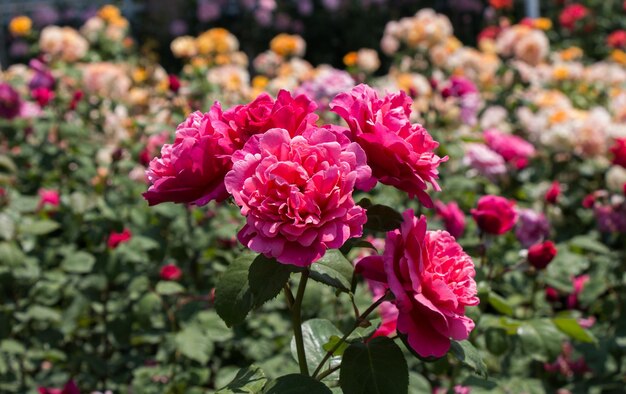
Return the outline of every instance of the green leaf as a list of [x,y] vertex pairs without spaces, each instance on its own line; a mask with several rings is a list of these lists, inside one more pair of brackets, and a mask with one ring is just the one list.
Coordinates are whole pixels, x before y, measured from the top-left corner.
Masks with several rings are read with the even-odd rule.
[[310,377],[299,374],[290,374],[288,375],[282,376],[275,380],[269,382],[262,393],[265,394],[330,394],[331,390],[324,384]]
[[11,242],[0,242],[0,266],[16,267],[24,264],[26,256],[19,247],[15,243]]
[[561,343],[565,336],[558,330],[553,322],[548,319],[534,319],[525,322],[518,327],[517,334],[521,341],[524,353],[539,361],[547,361],[552,359],[561,353]]
[[582,342],[592,343],[596,343],[597,339],[593,335],[591,332],[581,327],[577,320],[575,318],[567,317],[557,317],[552,319],[552,321],[557,328],[564,333],[570,337],[574,339],[578,340]]
[[0,213],[0,237],[5,240],[9,240],[14,237],[15,231],[15,223],[13,219],[8,215],[4,213]]
[[19,226],[19,232],[23,234],[36,235],[44,235],[50,233],[54,231],[60,227],[59,223],[51,220],[40,220],[38,221],[31,221],[24,223]]
[[451,341],[451,346],[450,351],[461,363],[473,369],[475,373],[486,378],[488,375],[486,366],[479,352],[470,341],[465,340],[463,341]]
[[504,329],[500,328],[490,327],[485,332],[485,343],[487,348],[492,354],[497,355],[501,355],[505,353],[508,347],[508,337],[507,333]]
[[588,235],[581,235],[570,239],[568,243],[572,246],[588,251],[593,252],[600,254],[610,254],[611,250],[607,246]]
[[[302,325],[302,333],[304,346],[307,362],[309,367],[314,368],[322,361],[328,350],[324,350],[324,345],[328,343],[333,335],[340,337],[343,335],[340,330],[333,325],[330,321],[323,319],[312,319],[305,321]],[[297,351],[294,337],[291,342],[291,353],[295,360],[297,360]]]
[[92,272],[91,271],[95,263],[95,257],[87,252],[81,251],[73,252],[67,255],[61,263],[61,268],[67,272],[74,273],[79,273],[79,274]]
[[181,331],[176,334],[175,341],[177,350],[186,357],[205,365],[213,352],[213,344],[206,334],[198,327],[194,325],[191,325],[186,327]]
[[15,340],[11,339],[5,339],[0,342],[0,349],[3,353],[12,354],[22,354],[25,352],[25,348],[23,344]]
[[215,293],[215,307],[218,314],[226,323],[229,326],[242,323],[254,305],[252,292],[250,290],[248,279],[248,274],[250,267],[256,256],[253,252],[244,252],[229,265],[227,269],[218,280]]
[[[336,346],[340,343],[341,339],[340,337],[336,335],[332,335],[327,343],[323,345],[323,349],[328,352],[332,350]],[[348,343],[344,342],[342,342],[337,349],[333,352],[333,356],[340,356],[344,353],[348,346]]]
[[246,393],[255,394],[260,393],[267,382],[265,375],[259,366],[252,365],[248,367],[240,369],[237,374],[231,382],[223,388],[217,391],[216,394],[225,394]]
[[415,372],[411,371],[409,374],[409,394],[416,394],[431,393],[433,392],[432,387],[429,381],[423,376]]
[[183,293],[186,290],[183,286],[176,282],[172,281],[159,281],[156,285],[155,290],[158,294],[163,295],[171,295]]
[[339,250],[333,250],[327,250],[323,257],[311,266],[311,271],[310,278],[314,280],[346,292],[350,292],[352,278],[354,271],[354,267],[343,255]]
[[400,227],[403,221],[403,217],[399,212],[392,208],[381,204],[375,204],[366,208],[367,210],[367,221],[364,227],[370,230],[384,232],[390,231]]
[[289,279],[290,275],[294,270],[293,266],[280,263],[273,258],[268,258],[260,253],[254,260],[249,268],[248,279],[250,290],[253,296],[253,302],[255,307],[259,307],[266,302],[276,297],[281,291]]
[[345,394],[407,394],[409,381],[408,369],[407,364],[401,349],[391,339],[384,337],[377,337],[367,343],[356,343],[349,346],[344,353],[340,371],[340,385]]
[[504,298],[494,292],[490,292],[488,297],[488,301],[491,306],[499,312],[508,316],[513,316],[513,309],[507,302]]

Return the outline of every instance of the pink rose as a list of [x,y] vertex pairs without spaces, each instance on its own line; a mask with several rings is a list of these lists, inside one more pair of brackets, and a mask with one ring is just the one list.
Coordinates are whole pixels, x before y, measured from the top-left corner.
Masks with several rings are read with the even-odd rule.
[[465,229],[466,220],[465,219],[465,215],[456,202],[451,202],[446,205],[446,204],[438,200],[435,205],[436,214],[442,218],[446,229],[452,236],[458,239],[463,233]]
[[57,208],[60,204],[60,198],[58,190],[48,189],[40,189],[38,193],[40,198],[39,203],[39,210],[47,205],[53,208]]
[[509,200],[503,197],[491,195],[482,196],[478,201],[477,208],[471,210],[471,213],[481,231],[486,233],[500,235],[510,230],[515,225],[518,216],[515,208],[515,201]]
[[517,136],[509,134],[503,133],[495,129],[490,129],[483,132],[486,144],[489,148],[502,156],[506,162],[511,163],[518,169],[524,169],[528,164],[528,159],[535,155],[535,151],[534,146],[525,140]]
[[398,307],[397,331],[406,336],[407,344],[422,357],[443,357],[450,349],[450,339],[459,340],[467,339],[474,326],[474,322],[465,315],[465,307],[478,304],[474,265],[471,259],[449,233],[442,231],[426,231],[427,224],[424,216],[416,218],[410,209],[404,213],[404,221],[401,228],[387,233],[385,252],[382,256],[373,256],[362,259],[358,264],[359,271],[367,278],[387,284],[395,297],[394,304]]
[[281,90],[278,94],[276,101],[266,93],[261,94],[249,104],[236,106],[224,112],[223,117],[223,124],[217,126],[224,134],[228,135],[233,144],[234,149],[241,149],[252,135],[263,133],[272,128],[279,128],[287,130],[291,136],[301,135],[307,128],[314,127],[318,117],[314,112],[317,105],[304,95],[298,95],[294,98],[287,90]]
[[111,232],[108,238],[107,242],[107,246],[112,249],[116,248],[122,243],[128,242],[132,238],[132,234],[129,229],[125,228],[121,233],[115,232]]
[[342,146],[337,135],[327,128],[309,129],[304,135],[292,137],[286,129],[272,129],[263,134],[252,137],[241,150],[233,155],[233,168],[226,176],[225,185],[246,218],[246,223],[237,235],[240,242],[255,251],[277,259],[280,263],[307,266],[321,258],[328,248],[340,248],[349,238],[361,236],[363,225],[367,219],[364,210],[355,204],[352,195],[359,174],[369,176],[363,150],[355,142]]
[[157,134],[153,134],[148,137],[147,142],[145,148],[141,151],[139,155],[139,159],[142,164],[147,165],[150,163],[151,157],[158,153],[159,149],[170,139],[170,134],[167,130],[162,132]]
[[62,389],[53,388],[49,388],[39,387],[37,392],[40,394],[80,394],[80,390],[76,384],[73,380],[69,380]]
[[160,271],[160,276],[162,280],[171,281],[176,281],[181,278],[182,274],[182,270],[180,268],[173,264],[168,264],[164,266],[163,266]]
[[433,152],[439,145],[420,124],[411,124],[409,120],[412,100],[403,92],[388,95],[381,99],[372,87],[362,84],[354,88],[350,92],[338,94],[330,105],[331,110],[343,118],[348,124],[351,131],[351,139],[359,144],[365,152],[374,177],[384,184],[391,185],[407,192],[411,198],[417,196],[422,204],[429,208],[434,205],[426,192],[429,182],[437,192],[440,188],[436,181],[438,174],[437,168],[440,163],[446,161],[447,157],[441,158]]
[[560,195],[561,195],[561,187],[559,182],[558,181],[554,181],[546,192],[545,196],[544,197],[546,202],[550,204],[556,204]]
[[143,195],[150,205],[154,205],[164,202],[189,203],[202,206],[212,200],[221,201],[228,197],[224,184],[224,176],[232,166],[230,159],[232,152],[231,143],[224,135],[216,130],[215,125],[221,119],[222,111],[217,102],[208,113],[194,112],[182,123],[177,128],[174,144],[165,144],[161,149],[161,157],[152,160],[146,173],[151,186]]
[[620,139],[616,139],[613,146],[610,148],[610,152],[611,152],[613,156],[612,163],[626,168],[626,138],[622,138]]
[[44,87],[40,87],[32,90],[31,93],[32,98],[38,103],[41,108],[47,106],[50,101],[54,99],[55,95],[54,91],[48,89]]
[[573,292],[567,296],[567,306],[570,310],[578,307],[578,297],[583,290],[586,284],[590,280],[590,276],[586,274],[572,278],[573,286]]

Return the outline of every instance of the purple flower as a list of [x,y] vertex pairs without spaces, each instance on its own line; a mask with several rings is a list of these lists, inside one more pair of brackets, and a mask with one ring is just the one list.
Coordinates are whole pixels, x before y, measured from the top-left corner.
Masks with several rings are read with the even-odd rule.
[[515,232],[516,236],[525,249],[539,242],[549,236],[550,228],[549,223],[544,214],[535,211],[531,209],[520,209],[518,212],[519,217]]

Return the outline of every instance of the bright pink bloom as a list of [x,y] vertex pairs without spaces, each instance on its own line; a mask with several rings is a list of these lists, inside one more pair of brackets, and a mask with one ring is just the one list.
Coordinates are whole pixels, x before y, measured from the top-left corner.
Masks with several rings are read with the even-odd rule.
[[181,278],[182,274],[182,270],[180,268],[173,264],[168,264],[164,266],[163,266],[160,271],[160,276],[162,280],[171,281],[176,281]]
[[438,200],[435,204],[436,214],[440,216],[444,222],[446,230],[454,237],[457,239],[464,233],[466,223],[465,215],[456,202],[451,202],[446,205],[446,204]]
[[498,36],[502,30],[499,26],[487,26],[478,34],[477,41],[480,42],[481,40],[488,39],[495,40]]
[[107,246],[112,249],[116,248],[122,243],[128,242],[132,237],[132,233],[129,229],[125,228],[121,233],[115,232],[111,232],[108,238],[107,242]]
[[556,204],[560,195],[561,195],[561,187],[559,182],[558,181],[554,181],[551,185],[549,189],[547,191],[545,195],[545,201],[550,204]]
[[626,138],[615,139],[614,145],[610,148],[610,152],[613,154],[613,158],[612,163],[626,168]]
[[557,249],[552,241],[545,241],[545,242],[536,244],[532,246],[528,249],[528,255],[527,257],[529,262],[534,268],[539,269],[545,269],[548,265],[554,258],[557,254]]
[[78,91],[75,91],[72,97],[69,107],[70,110],[75,110],[78,104],[82,98],[83,98],[84,94],[81,90],[76,90]]
[[397,331],[406,336],[407,344],[422,357],[443,357],[450,348],[450,339],[459,340],[467,339],[474,326],[474,322],[465,315],[465,307],[477,305],[479,301],[474,277],[475,273],[473,262],[449,233],[442,231],[426,231],[427,224],[424,216],[418,219],[414,215],[412,210],[407,210],[404,214],[404,221],[401,228],[387,233],[384,255],[367,257],[358,262],[358,268],[364,277],[387,284],[395,297],[394,302],[398,309]]
[[481,197],[478,201],[477,208],[471,210],[471,213],[481,231],[486,233],[500,235],[510,230],[515,225],[518,216],[515,207],[515,201],[507,199],[503,197],[492,195],[488,195]]
[[272,129],[261,135],[253,136],[242,149],[233,155],[233,169],[225,177],[226,188],[233,196],[247,220],[238,234],[240,242],[255,251],[277,259],[280,263],[307,266],[324,256],[327,248],[340,248],[349,238],[361,236],[363,225],[367,219],[364,210],[353,202],[352,193],[359,176],[370,177],[364,152],[355,142],[344,146],[338,141],[339,137],[328,128],[308,129],[304,135],[292,137],[286,129]]
[[212,200],[221,201],[228,197],[224,184],[224,176],[232,167],[230,156],[233,152],[230,141],[221,132],[217,131],[215,125],[220,122],[222,115],[221,108],[217,102],[208,113],[194,112],[182,123],[177,128],[174,144],[165,144],[161,149],[161,157],[152,160],[146,173],[151,186],[143,195],[150,205],[154,205],[164,202],[189,203],[197,205],[204,205]]
[[249,104],[236,106],[224,112],[222,122],[216,123],[215,127],[230,139],[234,149],[241,149],[251,136],[265,132],[273,128],[279,128],[287,130],[291,137],[303,134],[306,129],[314,127],[318,117],[314,112],[317,105],[304,95],[298,95],[294,98],[287,90],[281,90],[278,94],[276,101],[266,93],[261,94]]
[[170,139],[170,134],[167,130],[157,134],[153,134],[148,137],[147,142],[143,150],[140,152],[139,157],[140,162],[144,165],[148,165],[152,157],[157,154],[161,147]]
[[39,209],[40,209],[47,205],[55,208],[60,205],[60,196],[58,191],[53,189],[40,189],[38,193],[40,198],[39,203]]
[[80,391],[74,380],[69,380],[62,389],[50,388],[39,387],[38,390],[39,394],[80,394]]
[[54,100],[55,95],[54,91],[48,89],[44,87],[40,87],[32,90],[31,95],[35,101],[39,104],[40,107],[45,107],[53,98]]
[[484,135],[485,141],[489,148],[501,155],[505,161],[513,164],[518,169],[522,169],[527,166],[529,158],[535,155],[535,150],[534,146],[525,140],[517,136],[501,132],[495,129],[489,129],[484,131]]
[[573,278],[573,292],[567,296],[567,308],[572,309],[578,307],[578,297],[582,291],[587,282],[590,280],[590,275],[584,274]]
[[351,133],[350,138],[361,146],[365,152],[374,177],[384,184],[391,185],[407,192],[411,198],[417,196],[422,204],[428,207],[433,207],[432,201],[426,192],[429,182],[438,192],[440,188],[436,181],[438,174],[437,168],[440,163],[446,161],[447,157],[441,158],[433,152],[439,145],[420,124],[411,124],[409,119],[412,101],[403,91],[380,98],[375,90],[362,83],[348,92],[337,95],[330,105],[331,110],[339,115],[348,123]]
[[478,90],[476,86],[470,79],[460,76],[452,76],[449,80],[444,86],[441,91],[441,95],[445,98],[452,97],[461,97],[466,96],[472,94],[477,94]]
[[589,14],[589,10],[581,4],[575,3],[564,8],[559,16],[559,21],[562,26],[568,30],[572,31],[576,28],[576,23],[584,18]]
[[613,32],[607,37],[607,45],[612,48],[624,48],[626,45],[626,31],[624,30],[617,30]]

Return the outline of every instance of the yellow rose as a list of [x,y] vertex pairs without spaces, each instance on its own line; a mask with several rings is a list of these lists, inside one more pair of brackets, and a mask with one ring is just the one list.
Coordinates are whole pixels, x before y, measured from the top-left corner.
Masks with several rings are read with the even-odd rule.
[[119,19],[121,16],[120,10],[115,6],[110,4],[102,7],[98,12],[98,16],[104,20],[108,22],[110,22],[114,20]]
[[533,26],[538,29],[546,31],[551,29],[552,27],[552,21],[548,18],[537,18],[533,20]]
[[17,16],[10,21],[9,28],[10,33],[15,36],[24,36],[28,35],[31,31],[32,26],[32,22],[30,18],[26,16]]
[[348,53],[343,57],[343,63],[348,67],[352,67],[356,64],[358,57],[358,53],[353,51]]

